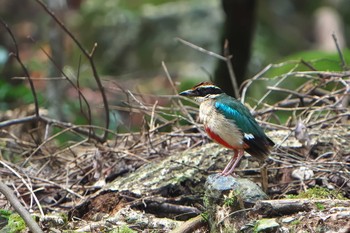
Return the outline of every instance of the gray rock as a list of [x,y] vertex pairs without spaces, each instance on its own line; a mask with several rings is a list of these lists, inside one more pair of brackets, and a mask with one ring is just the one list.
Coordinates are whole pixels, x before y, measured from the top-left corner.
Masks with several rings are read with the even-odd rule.
[[253,182],[247,179],[242,178],[238,178],[230,176],[223,176],[219,174],[209,175],[206,183],[207,189],[219,191],[220,192],[234,190],[236,194],[240,196],[243,201],[248,204],[254,204],[256,201],[268,199],[268,196],[264,193],[260,187]]
[[247,217],[246,212],[249,208],[253,206],[256,201],[266,199],[269,197],[261,190],[261,188],[253,182],[247,179],[228,176],[223,176],[219,174],[216,174],[208,176],[206,184],[206,191],[204,199],[204,204],[208,214],[208,220],[211,232],[232,232],[236,229],[240,229],[243,223]]

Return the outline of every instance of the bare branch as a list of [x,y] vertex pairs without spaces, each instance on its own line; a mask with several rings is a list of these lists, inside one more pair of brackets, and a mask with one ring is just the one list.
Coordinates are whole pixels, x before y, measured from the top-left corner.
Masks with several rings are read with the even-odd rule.
[[104,106],[105,112],[106,123],[105,124],[105,129],[103,137],[102,138],[105,142],[108,136],[108,130],[110,121],[109,112],[109,107],[107,97],[103,86],[98,73],[92,56],[93,56],[96,46],[96,42],[90,54],[89,52],[88,52],[77,39],[67,28],[57,17],[48,7],[42,0],[35,0],[44,10],[47,14],[48,13],[67,35],[71,38],[81,51],[88,60],[90,64],[93,75],[101,94]]
[[38,119],[39,115],[39,106],[36,92],[33,81],[32,80],[28,70],[23,63],[20,57],[18,46],[17,42],[14,36],[14,35],[9,27],[6,23],[1,17],[0,20],[1,23],[5,28],[9,34],[13,42],[15,47],[15,51],[12,54],[16,59],[20,65],[26,76],[30,85],[31,91],[33,96],[35,108],[35,114]]
[[[91,128],[98,128],[100,127],[90,125],[87,127],[86,125],[85,127],[80,125],[78,126],[71,123],[65,122],[64,122],[46,117],[42,116],[37,117],[36,115],[31,115],[33,116],[28,116],[21,118],[14,119],[0,122],[0,128],[2,128],[7,127],[13,125],[26,123],[40,121],[50,125],[54,125],[58,127],[68,129],[76,132],[90,137],[100,142],[103,142],[104,140],[103,138],[90,131],[90,127]],[[89,128],[89,129],[85,129],[85,128]]]
[[230,54],[229,53],[229,44],[228,40],[225,41],[224,50],[224,54],[226,59],[225,62],[226,62],[229,74],[233,87],[235,95],[235,98],[238,99],[239,97],[239,90],[236,77],[234,71],[231,59],[232,59],[232,55]]
[[339,57],[342,65],[342,67],[345,71],[347,65],[346,64],[343,54],[341,50],[336,36],[334,32],[332,33],[332,37],[334,41]]
[[0,161],[0,165],[1,164],[8,169],[19,178],[20,178],[23,183],[31,194],[31,195],[34,199],[42,216],[44,216],[44,213],[42,209],[39,201],[36,196],[34,192],[26,180],[24,180],[24,178],[10,166],[6,163],[4,161]]
[[217,58],[221,60],[226,61],[226,58],[225,57],[215,53],[207,50],[194,44],[180,38],[176,38],[178,41],[192,48],[201,52]]
[[[80,89],[79,82],[80,81],[77,81],[77,85],[74,84],[74,83],[63,70],[60,70],[61,74],[65,77],[65,81],[66,79],[78,93],[80,108],[80,110],[87,119],[88,120],[88,124],[90,125],[92,124],[91,109],[89,103],[83,94]],[[41,51],[48,57],[54,66],[56,66],[57,69],[60,69],[50,54],[48,53],[40,46]],[[81,99],[83,99],[85,104],[86,104],[88,115],[87,117],[85,113],[83,110],[81,102]],[[80,63],[81,59],[79,59],[78,76],[77,80],[80,80],[79,79]],[[34,42],[33,38],[32,41]],[[91,131],[91,128],[90,129]],[[91,135],[91,132],[90,133]]]
[[202,48],[194,44],[180,38],[176,38],[178,41],[192,48],[201,52],[217,58],[226,62],[228,70],[233,87],[235,94],[235,96],[238,100],[239,96],[239,90],[238,86],[234,72],[231,60],[232,57],[233,56],[228,53],[228,41],[225,42],[224,49],[224,56],[220,55]]

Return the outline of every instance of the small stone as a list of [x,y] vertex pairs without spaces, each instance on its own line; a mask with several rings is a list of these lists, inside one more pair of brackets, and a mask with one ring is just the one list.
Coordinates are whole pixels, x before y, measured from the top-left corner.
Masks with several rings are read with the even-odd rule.
[[286,227],[280,227],[278,230],[279,233],[289,233],[290,232],[288,228]]
[[304,167],[300,167],[300,168],[293,170],[292,175],[293,178],[296,179],[303,181],[306,180],[310,179],[314,176],[314,172],[310,168]]
[[280,225],[277,223],[276,219],[272,218],[274,219],[261,219],[256,222],[256,226],[254,232],[264,232],[268,231],[269,232],[277,229]]
[[348,211],[341,211],[343,212],[339,212],[337,215],[337,219],[349,219],[350,215],[350,212]]
[[280,221],[283,223],[288,223],[292,222],[297,218],[293,217],[288,217],[284,218]]

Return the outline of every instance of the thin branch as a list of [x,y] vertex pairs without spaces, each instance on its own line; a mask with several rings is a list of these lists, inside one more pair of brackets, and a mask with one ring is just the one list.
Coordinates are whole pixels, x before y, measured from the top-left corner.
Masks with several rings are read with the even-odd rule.
[[174,83],[170,75],[170,73],[169,73],[164,61],[162,61],[162,65],[164,72],[165,70],[166,76],[172,88],[175,95],[179,94],[178,93],[178,92]]
[[347,65],[346,64],[343,54],[341,50],[336,36],[334,32],[333,31],[332,35],[337,51],[340,58],[343,70],[345,70]]
[[[78,93],[80,108],[80,110],[87,119],[88,120],[88,124],[91,125],[92,123],[91,113],[91,109],[89,103],[83,94],[80,89],[79,82],[80,81],[77,81],[77,85],[74,84],[74,83],[63,70],[62,71],[49,53],[48,53],[40,46],[41,51],[47,56],[52,63],[60,72],[65,78],[64,80],[67,80],[73,87]],[[86,105],[88,113],[88,114],[87,118],[82,108],[81,99],[81,97],[84,101],[84,102]],[[78,76],[77,80],[80,80],[79,79],[79,74],[81,58],[79,60]],[[30,39],[34,42],[35,42],[33,38]]]
[[209,55],[224,61],[226,62],[229,74],[233,87],[235,94],[235,96],[238,100],[239,96],[239,90],[238,86],[231,61],[232,55],[229,54],[228,46],[228,42],[226,40],[224,47],[224,56],[223,56],[207,50],[194,44],[180,38],[176,38],[178,41],[192,48],[201,52]]
[[295,91],[284,88],[282,88],[274,86],[267,86],[267,89],[270,90],[274,91],[287,93],[300,98],[311,98],[311,96]]
[[[191,115],[185,107],[180,100],[181,99],[177,99],[177,104],[180,108],[183,113],[185,113],[188,118],[186,120],[195,125],[198,126],[198,125],[195,121]],[[177,90],[173,81],[163,60],[162,65],[162,66],[166,74],[166,76],[168,80],[172,87],[175,94],[178,94]],[[200,128],[199,126],[198,129],[201,133],[204,133]],[[180,38],[179,40],[181,40]]]
[[29,185],[23,177],[10,166],[6,163],[0,160],[0,164],[1,164],[8,169],[19,178],[21,179],[22,183],[26,186],[28,190],[31,194],[31,195],[34,199],[42,216],[44,216],[44,213],[41,207],[40,203],[35,194]]
[[[81,125],[78,126],[68,122],[64,122],[46,117],[42,116],[37,117],[36,115],[31,115],[33,116],[28,116],[11,120],[0,122],[0,129],[6,127],[13,125],[26,123],[40,121],[45,122],[43,123],[54,125],[61,128],[67,128],[78,133],[88,136],[100,142],[103,142],[104,140],[101,136],[97,135],[93,132],[91,133],[89,129],[87,130]],[[99,127],[91,125],[89,125],[88,128],[99,128]],[[103,129],[106,130],[108,129]]]
[[195,217],[190,219],[183,223],[179,226],[172,230],[170,233],[189,233],[194,232],[206,224],[207,224],[207,222],[203,217],[202,215],[199,215]]
[[235,93],[235,98],[238,99],[239,97],[239,90],[236,77],[234,71],[232,63],[232,56],[233,55],[229,54],[229,44],[228,40],[225,41],[224,50],[224,54],[226,59],[225,61],[227,65],[228,70],[232,85],[233,85],[234,95]]
[[192,48],[201,52],[217,58],[221,60],[226,61],[226,58],[225,57],[215,53],[202,48],[203,47],[200,47],[194,44],[182,39],[177,37],[176,40],[177,40],[182,43]]
[[[89,104],[85,97],[80,90],[80,76],[81,60],[81,56],[79,56],[79,60],[78,64],[77,73],[76,78],[77,76],[76,85],[78,91],[79,89],[78,94],[79,104],[80,110],[81,112],[88,121],[88,124],[91,125],[92,123],[91,109]],[[88,115],[87,117],[85,113],[83,110],[82,101],[82,97],[88,108]],[[88,129],[90,130],[89,137],[90,139],[90,134],[92,133],[92,129]]]
[[9,187],[2,182],[0,180],[0,191],[6,198],[11,204],[12,206],[16,211],[22,218],[24,220],[28,227],[32,232],[39,233],[44,233],[36,222],[31,216],[30,214],[23,206],[17,198]]
[[262,77],[262,75],[266,73],[266,72],[274,65],[270,64],[263,69],[263,70],[258,73],[252,78],[247,80],[241,85],[242,89],[241,102],[244,103],[245,103],[246,95],[248,89],[253,82]]
[[[292,68],[289,72],[283,75],[281,79],[274,84],[273,87],[277,87],[279,85],[292,74],[289,74],[294,71],[296,68],[297,70],[298,64],[296,66]],[[266,92],[262,98],[261,98],[253,109],[254,112],[255,110],[264,100],[268,96],[269,96],[272,91],[273,90],[270,90]]]
[[6,127],[8,127],[12,125],[28,123],[29,122],[33,122],[37,120],[38,119],[36,115],[31,115],[33,116],[28,116],[21,118],[13,119],[5,121],[0,122],[0,129]]
[[61,188],[61,189],[66,191],[71,194],[81,199],[85,198],[84,197],[70,189],[71,188],[67,188],[64,186],[47,179],[42,178],[35,176],[31,176],[32,179],[38,180],[43,182],[48,183],[54,186]]
[[97,44],[95,43],[91,52],[90,53],[86,50],[84,49],[82,45],[77,39],[67,28],[48,7],[42,0],[35,0],[44,10],[47,14],[48,13],[67,35],[71,38],[81,51],[88,60],[90,64],[93,75],[94,78],[100,91],[103,101],[105,111],[105,115],[106,121],[104,134],[102,138],[103,141],[106,141],[108,136],[109,131],[108,130],[110,121],[109,112],[109,107],[107,97],[103,86],[98,73],[93,59],[93,55],[95,50],[97,46]]
[[18,46],[17,42],[14,36],[14,35],[9,27],[6,23],[1,17],[0,20],[1,23],[5,28],[9,34],[14,44],[15,48],[15,49],[14,53],[11,53],[16,59],[20,65],[27,78],[30,85],[31,91],[33,96],[35,108],[35,114],[38,119],[39,115],[39,106],[36,92],[33,81],[32,80],[28,70],[23,63],[20,57]]

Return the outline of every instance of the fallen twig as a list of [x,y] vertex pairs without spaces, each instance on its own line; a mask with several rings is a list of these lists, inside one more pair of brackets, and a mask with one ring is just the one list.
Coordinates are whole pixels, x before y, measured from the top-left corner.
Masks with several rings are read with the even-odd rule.
[[29,229],[33,232],[37,233],[41,233],[43,232],[39,226],[31,216],[29,212],[25,209],[13,193],[11,189],[7,187],[4,183],[0,181],[0,191],[6,198],[11,204],[12,206],[16,211],[23,219],[27,225]]
[[341,200],[319,199],[282,199],[278,200],[264,200],[258,201],[254,207],[254,212],[267,217],[272,217],[279,216],[288,215],[299,212],[305,211],[309,211],[313,209],[317,209],[317,204],[322,204],[323,208],[327,209],[338,206],[345,207],[350,207],[350,200]]
[[202,215],[199,215],[195,217],[188,220],[182,224],[178,227],[171,231],[170,233],[190,233],[194,232],[198,229],[204,226],[207,222],[203,217]]

